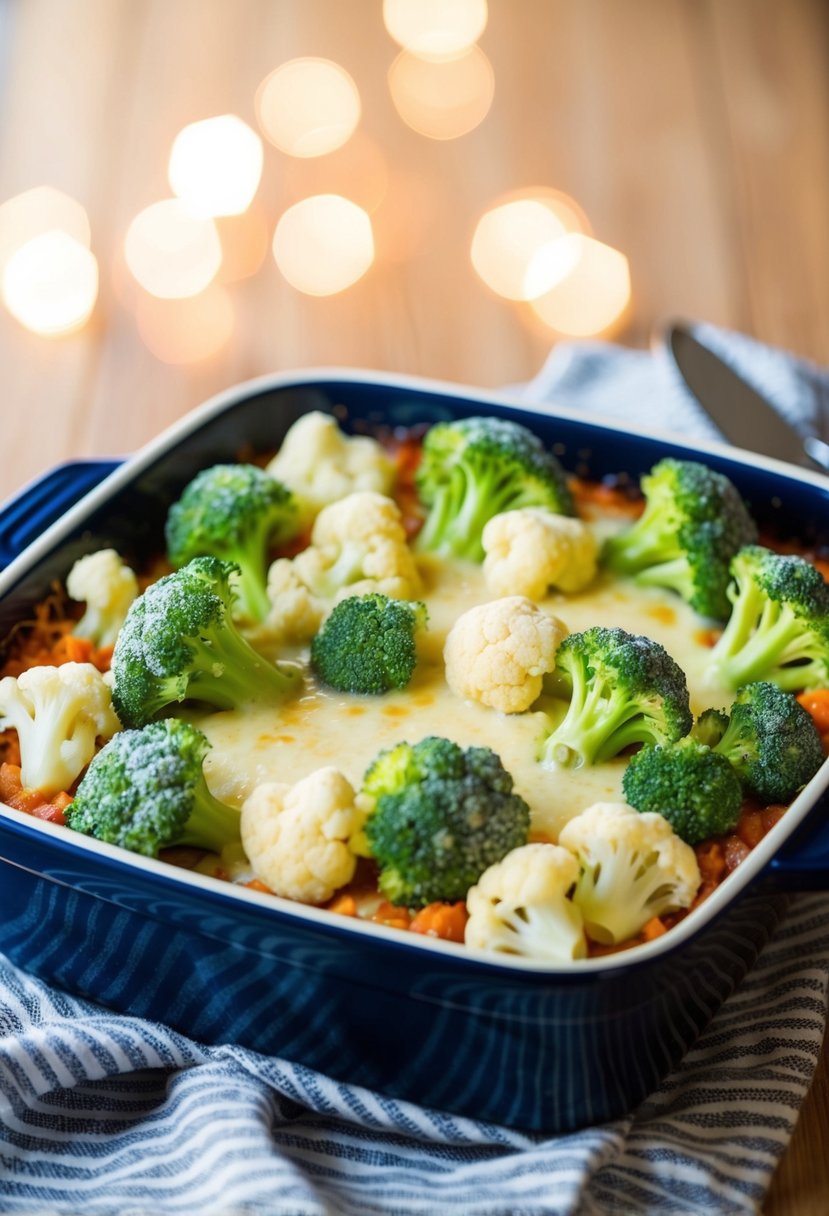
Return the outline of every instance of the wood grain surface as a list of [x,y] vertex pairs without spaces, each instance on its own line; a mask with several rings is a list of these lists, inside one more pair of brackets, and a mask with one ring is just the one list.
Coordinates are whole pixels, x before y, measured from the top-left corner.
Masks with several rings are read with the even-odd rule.
[[[530,186],[553,186],[578,200],[599,239],[623,251],[630,260],[634,299],[618,340],[643,347],[670,317],[705,318],[829,364],[829,9],[818,0],[492,0],[481,44],[494,70],[494,103],[483,124],[460,139],[438,142],[405,127],[390,100],[386,73],[398,50],[384,29],[377,0],[0,0],[0,202],[41,183],[59,187],[86,206],[101,272],[100,297],[91,322],[76,336],[52,341],[28,333],[0,308],[3,438],[0,444],[0,498],[67,457],[127,454],[212,393],[243,379],[274,370],[336,364],[402,371],[488,387],[527,379],[537,371],[557,337],[484,287],[469,263],[470,236],[481,213],[503,193]],[[258,83],[280,62],[309,54],[342,63],[358,84],[364,106],[360,135],[386,176],[386,192],[376,214],[377,262],[363,279],[343,294],[315,299],[290,288],[269,256],[255,276],[228,286],[235,317],[233,336],[221,352],[197,363],[168,365],[149,352],[136,325],[134,292],[126,291],[122,249],[126,227],[138,210],[170,193],[165,174],[171,141],[183,124],[230,111],[255,125],[254,94]],[[829,1072],[824,1059],[764,1209],[766,1216],[825,1216],[829,1209]],[[286,206],[347,176],[347,158],[299,162],[269,146],[257,205],[271,230]]]

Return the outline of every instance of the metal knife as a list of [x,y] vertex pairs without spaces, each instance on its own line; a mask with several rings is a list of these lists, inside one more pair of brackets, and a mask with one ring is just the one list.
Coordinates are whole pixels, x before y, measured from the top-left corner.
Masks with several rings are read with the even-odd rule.
[[740,447],[795,464],[816,465],[829,472],[829,445],[815,436],[802,436],[773,406],[765,397],[745,381],[717,355],[696,339],[686,326],[676,323],[667,328],[665,337],[666,345],[684,382],[727,439]]

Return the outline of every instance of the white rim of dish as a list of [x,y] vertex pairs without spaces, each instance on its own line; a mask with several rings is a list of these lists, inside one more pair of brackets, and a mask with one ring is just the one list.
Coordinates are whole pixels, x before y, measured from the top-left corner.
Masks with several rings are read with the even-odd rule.
[[[829,786],[828,759],[775,825],[704,902],[669,931],[653,941],[597,958],[551,963],[498,954],[390,928],[246,888],[145,857],[50,824],[0,803],[0,814],[82,852],[101,854],[122,864],[234,901],[248,903],[325,928],[375,938],[387,943],[482,964],[492,969],[571,977],[640,965],[676,950],[725,910],[768,864]],[[248,397],[275,390],[321,386],[332,380],[417,391],[472,404],[490,405],[557,418],[682,447],[697,455],[711,454],[754,469],[761,469],[826,490],[826,475],[715,441],[689,441],[679,434],[649,429],[647,433],[596,414],[512,398],[508,393],[470,388],[465,385],[405,375],[347,368],[327,367],[264,375],[220,392],[185,415],[128,458],[46,530],[0,574],[0,599],[32,567],[93,511],[176,444],[214,417]]]

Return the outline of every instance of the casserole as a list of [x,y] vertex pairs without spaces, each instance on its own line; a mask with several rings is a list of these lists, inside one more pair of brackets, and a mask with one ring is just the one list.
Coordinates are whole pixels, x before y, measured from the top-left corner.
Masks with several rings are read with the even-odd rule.
[[[554,967],[517,959],[485,959],[453,946],[342,918],[139,857],[11,810],[0,811],[0,950],[41,977],[120,1010],[158,1019],[206,1042],[236,1042],[297,1061],[343,1080],[458,1113],[534,1130],[563,1131],[619,1116],[641,1100],[678,1061],[754,960],[786,908],[785,884],[793,879],[823,881],[829,839],[794,844],[794,833],[809,831],[829,777],[825,764],[776,826],[707,901],[666,935],[631,952]],[[664,456],[701,459],[734,481],[761,527],[814,539],[828,513],[829,487],[820,477],[715,445],[688,446],[671,439],[639,435],[569,413],[521,411],[500,398],[402,378],[326,372],[259,380],[211,400],[121,467],[67,466],[8,506],[0,523],[0,543],[13,550],[59,515],[0,575],[0,637],[4,637],[82,554],[111,545],[131,559],[158,549],[168,508],[199,469],[234,457],[242,447],[272,451],[296,418],[311,410],[334,412],[346,429],[412,425],[484,413],[512,418],[532,428],[572,473],[597,478],[622,472],[636,478]],[[75,505],[75,472],[86,487],[100,472],[108,475]]]

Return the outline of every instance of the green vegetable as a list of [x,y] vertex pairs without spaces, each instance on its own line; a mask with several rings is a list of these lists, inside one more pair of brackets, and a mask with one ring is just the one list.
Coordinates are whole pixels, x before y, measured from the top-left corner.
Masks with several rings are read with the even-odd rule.
[[551,727],[542,744],[539,758],[545,763],[574,768],[611,759],[633,743],[671,742],[688,733],[693,723],[685,674],[660,644],[646,637],[633,635],[620,628],[595,627],[565,637],[556,655],[556,668],[548,682],[549,691],[568,705],[562,721]]
[[216,465],[203,470],[187,485],[180,498],[170,509],[166,524],[167,556],[174,567],[180,567],[195,557],[212,556],[235,563],[239,570],[236,586],[238,615],[250,621],[262,622],[270,608],[267,592],[267,566],[270,546],[284,542],[296,534],[301,526],[298,505],[291,491],[257,466],[241,463]]
[[248,702],[282,698],[297,689],[298,673],[273,664],[258,654],[236,629],[231,616],[232,592],[229,579],[236,566],[212,557],[197,558],[181,569],[156,581],[132,604],[118,638],[111,663],[114,675],[113,704],[124,726],[139,727],[187,699],[219,709],[234,709]]
[[[816,772],[825,759],[820,736],[810,715],[793,696],[771,682],[754,682],[741,688],[729,716],[710,709],[701,716],[693,732],[696,737],[710,743],[714,750],[728,758],[736,771],[745,791],[763,804],[788,803]],[[717,718],[717,731],[713,730],[714,714]]]
[[406,687],[414,672],[417,661],[415,633],[426,622],[427,612],[424,603],[395,600],[379,593],[347,597],[336,605],[313,640],[311,648],[311,666],[316,676],[327,685],[341,692],[375,695]]
[[641,812],[657,812],[667,819],[678,836],[690,844],[731,831],[738,822],[743,799],[740,781],[729,759],[689,736],[669,745],[646,745],[631,758],[623,778],[623,789],[627,802]]
[[756,528],[735,486],[727,478],[702,464],[667,458],[659,462],[641,481],[646,510],[632,526],[607,541],[602,558],[615,573],[634,576],[639,585],[664,587],[677,593],[701,615],[722,620],[728,616],[729,563],[739,548],[756,540]]
[[487,748],[473,747],[465,749],[445,738],[429,737],[414,745],[403,742],[379,755],[364,777],[362,794],[371,799],[374,808],[365,825],[366,851],[380,866],[379,888],[391,902],[412,907],[424,906],[434,901],[460,901],[485,870],[527,840],[530,812],[525,800],[513,791],[513,780],[496,754]]
[[751,545],[740,550],[731,563],[731,572],[735,582],[730,591],[733,606],[730,618],[712,651],[707,677],[711,683],[734,689],[756,681],[771,681],[788,692],[829,685],[829,587],[816,567],[801,557],[792,555],[782,556],[760,546]]
[[201,731],[188,723],[170,718],[138,729],[118,732],[92,760],[66,813],[66,822],[75,830],[147,856],[156,856],[160,849],[174,845],[191,845],[217,852],[240,839],[239,812],[218,801],[209,791],[203,773],[203,760],[211,745]]
[[489,519],[508,510],[532,506],[545,507],[560,514],[573,515],[574,507],[561,465],[530,430],[512,421],[489,417],[473,417],[458,421],[437,423],[426,434],[415,483],[428,514],[417,541],[418,549],[482,562],[484,554],[480,535]]

